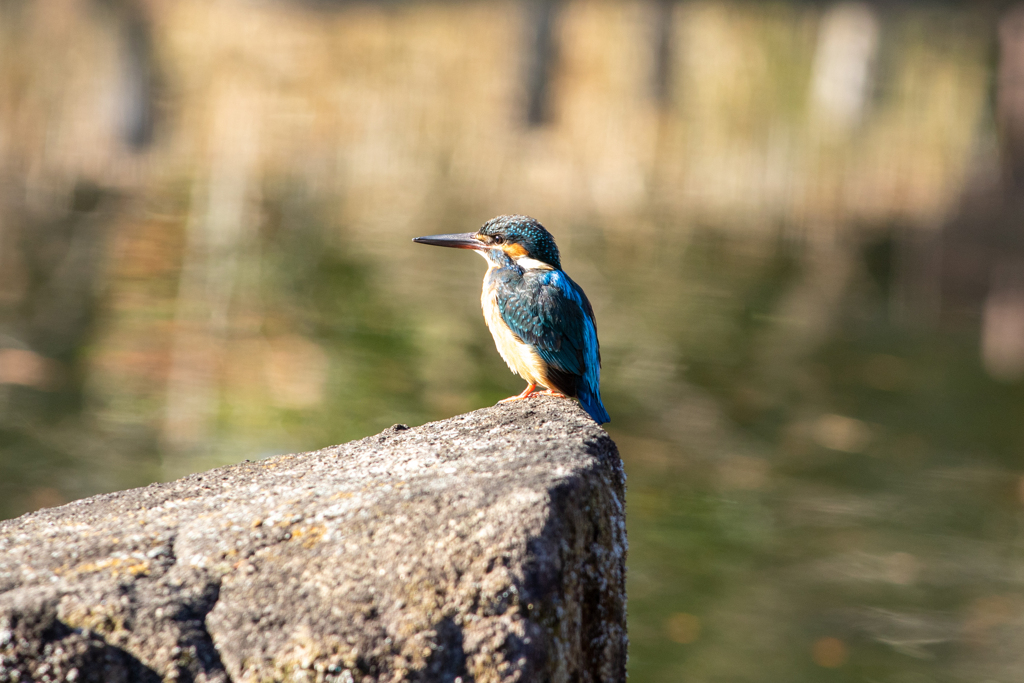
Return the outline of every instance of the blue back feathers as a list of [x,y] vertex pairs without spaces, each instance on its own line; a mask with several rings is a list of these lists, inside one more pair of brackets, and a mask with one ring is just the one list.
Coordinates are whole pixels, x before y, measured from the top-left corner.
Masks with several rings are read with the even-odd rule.
[[[523,270],[502,252],[494,251],[494,257],[502,261],[501,266],[489,272],[489,286],[496,288],[499,311],[503,320],[517,337],[534,348],[548,366],[548,377],[555,386],[549,387],[567,395],[578,397],[583,408],[598,423],[610,422],[610,418],[601,401],[599,389],[601,359],[593,309],[583,290],[561,270]],[[525,231],[540,229],[542,235],[533,242],[548,251],[539,253],[531,250],[531,257],[560,268],[558,253],[550,234],[534,221],[520,216],[496,218],[485,226],[500,220],[511,221]],[[515,240],[522,244],[522,236]],[[526,219],[529,223],[517,222]]]

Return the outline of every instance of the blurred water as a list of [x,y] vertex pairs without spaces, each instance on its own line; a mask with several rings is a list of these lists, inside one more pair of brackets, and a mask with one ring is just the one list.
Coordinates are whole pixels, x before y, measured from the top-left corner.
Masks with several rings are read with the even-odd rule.
[[415,235],[472,230],[497,213],[530,212],[556,235],[567,271],[585,288],[597,312],[604,360],[603,391],[628,474],[631,681],[1022,681],[1024,456],[1024,263],[1011,141],[993,122],[1012,119],[1014,92],[992,55],[1016,46],[1014,14],[925,5],[567,2],[542,7],[509,2],[309,5],[181,2],[166,6],[84,2],[0,6],[0,422],[0,517],[249,458],[319,447],[492,404],[522,389],[495,351],[478,309],[483,263],[469,254],[411,244]]

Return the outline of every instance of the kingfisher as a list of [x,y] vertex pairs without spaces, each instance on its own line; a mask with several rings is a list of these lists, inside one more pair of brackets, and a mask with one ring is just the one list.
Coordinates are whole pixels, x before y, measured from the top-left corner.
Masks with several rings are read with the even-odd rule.
[[490,219],[475,233],[443,234],[413,238],[414,243],[475,250],[487,261],[488,269],[484,277],[481,301],[484,317],[500,354],[511,370],[528,382],[525,391],[500,402],[519,400],[535,395],[578,398],[585,411],[599,424],[609,422],[610,418],[602,403],[599,388],[601,357],[593,309],[583,290],[562,270],[559,252],[553,237],[536,219],[522,215],[505,215]]

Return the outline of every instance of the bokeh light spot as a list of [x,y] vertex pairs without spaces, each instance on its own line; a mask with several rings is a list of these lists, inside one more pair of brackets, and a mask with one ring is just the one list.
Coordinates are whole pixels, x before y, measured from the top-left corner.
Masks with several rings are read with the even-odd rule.
[[696,641],[700,637],[701,627],[700,619],[695,615],[680,612],[672,615],[666,620],[665,627],[667,634],[672,641],[681,644],[690,644]]
[[815,442],[824,447],[829,449],[851,453],[858,453],[863,452],[871,441],[871,430],[864,422],[850,417],[832,414],[820,416],[814,425],[813,434]]
[[846,661],[848,657],[848,649],[845,643],[840,639],[833,637],[823,637],[814,642],[812,649],[812,657],[814,662],[818,665],[824,668],[837,668],[843,665]]

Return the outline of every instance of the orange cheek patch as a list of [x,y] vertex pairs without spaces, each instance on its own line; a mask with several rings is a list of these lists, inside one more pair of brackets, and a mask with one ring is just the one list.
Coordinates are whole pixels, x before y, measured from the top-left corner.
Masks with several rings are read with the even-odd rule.
[[518,244],[513,243],[509,244],[503,245],[502,249],[510,258],[515,259],[526,256],[527,252],[523,246]]

